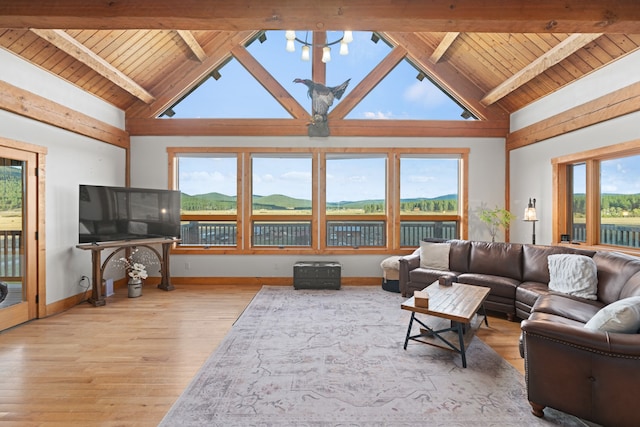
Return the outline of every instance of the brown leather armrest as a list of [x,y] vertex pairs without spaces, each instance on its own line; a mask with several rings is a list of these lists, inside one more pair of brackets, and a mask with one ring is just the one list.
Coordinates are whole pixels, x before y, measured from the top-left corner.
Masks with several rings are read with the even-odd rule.
[[640,356],[640,334],[633,334],[611,333],[596,331],[579,326],[569,325],[551,321],[539,320],[524,320],[521,324],[521,328],[525,335],[525,341],[528,334],[535,335],[574,347],[581,347],[590,351],[594,351],[627,356]]
[[399,289],[402,295],[407,296],[407,284],[409,280],[409,272],[415,268],[419,267],[420,263],[420,258],[419,254],[412,254],[399,258]]

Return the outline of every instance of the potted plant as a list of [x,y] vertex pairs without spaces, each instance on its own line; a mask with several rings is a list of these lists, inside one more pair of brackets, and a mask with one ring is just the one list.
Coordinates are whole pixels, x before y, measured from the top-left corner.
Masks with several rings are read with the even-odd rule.
[[492,238],[491,242],[495,242],[495,238],[500,228],[507,230],[510,224],[516,217],[516,216],[507,210],[502,208],[495,207],[494,209],[481,209],[479,216],[480,220],[488,226],[490,234]]

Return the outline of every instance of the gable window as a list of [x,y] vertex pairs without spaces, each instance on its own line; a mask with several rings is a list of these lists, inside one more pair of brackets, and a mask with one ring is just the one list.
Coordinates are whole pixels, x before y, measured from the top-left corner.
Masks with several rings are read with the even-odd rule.
[[181,217],[182,221],[180,251],[234,253],[351,253],[355,252],[378,253],[418,246],[420,240],[427,237],[465,238],[464,203],[468,149],[370,148],[345,149],[327,148],[167,148],[169,159],[169,173],[171,185],[182,192]]
[[640,249],[640,173],[638,167],[640,163],[640,151],[637,147],[637,143],[627,143],[609,147],[605,150],[595,150],[553,160],[554,174],[556,178],[558,218],[558,235],[553,238],[558,242],[560,234],[569,234],[572,241],[592,245],[606,245],[630,249]]

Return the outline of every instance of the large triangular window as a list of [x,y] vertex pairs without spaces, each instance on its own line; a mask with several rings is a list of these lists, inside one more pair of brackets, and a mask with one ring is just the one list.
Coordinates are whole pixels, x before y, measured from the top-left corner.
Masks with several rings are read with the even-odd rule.
[[[232,55],[226,63],[218,67],[190,91],[163,113],[162,117],[189,118],[270,118],[274,119],[291,118],[287,110]],[[457,120],[473,118],[466,108],[429,79],[421,70],[405,59],[392,70],[346,115],[345,119],[448,120]],[[306,86],[294,83],[294,79],[312,79],[312,61],[301,60],[302,41],[308,41],[312,49],[322,49],[313,42],[313,32],[296,31],[296,52],[286,51],[285,31],[263,31],[246,44],[246,49],[267,72],[306,110],[310,112],[311,108]],[[392,46],[376,33],[368,32],[353,32],[353,38],[347,55],[340,55],[337,43],[331,46],[331,60],[325,64],[325,85],[336,86],[351,78],[344,96],[360,84],[392,50]],[[342,32],[327,32],[326,41],[331,44],[342,36]],[[341,101],[335,100],[333,108]]]

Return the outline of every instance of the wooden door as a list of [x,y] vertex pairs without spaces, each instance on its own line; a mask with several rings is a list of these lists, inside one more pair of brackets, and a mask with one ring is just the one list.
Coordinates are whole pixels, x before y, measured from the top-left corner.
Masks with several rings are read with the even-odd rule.
[[38,317],[37,242],[36,238],[37,226],[37,157],[35,153],[0,145],[0,279],[6,294],[0,305],[0,331]]

